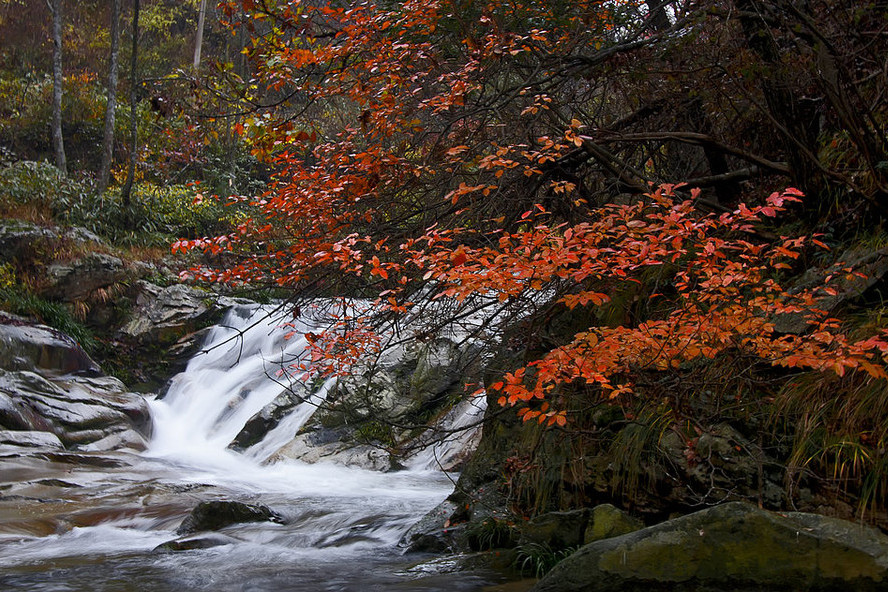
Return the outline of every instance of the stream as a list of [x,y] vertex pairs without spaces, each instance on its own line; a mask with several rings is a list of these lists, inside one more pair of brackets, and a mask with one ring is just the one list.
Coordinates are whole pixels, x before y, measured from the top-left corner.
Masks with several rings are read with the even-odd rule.
[[[137,591],[227,590],[250,591],[347,591],[354,590],[437,591],[483,590],[504,580],[499,573],[456,571],[453,559],[403,554],[397,544],[408,528],[452,492],[455,475],[425,469],[427,462],[415,463],[408,470],[386,473],[322,463],[307,464],[291,460],[267,462],[277,448],[295,434],[329,390],[329,382],[303,395],[304,401],[259,443],[238,454],[227,446],[249,418],[278,396],[284,388],[274,377],[274,364],[306,355],[303,335],[311,325],[296,324],[296,335],[284,340],[284,332],[260,307],[238,307],[208,335],[204,353],[193,358],[184,373],[175,377],[165,398],[150,400],[154,427],[147,451],[84,452],[0,447],[0,590],[71,591]],[[283,518],[283,524],[268,522],[241,523],[220,529],[228,544],[204,549],[172,552],[156,550],[157,546],[177,538],[176,529],[199,501],[229,500],[266,505]]]

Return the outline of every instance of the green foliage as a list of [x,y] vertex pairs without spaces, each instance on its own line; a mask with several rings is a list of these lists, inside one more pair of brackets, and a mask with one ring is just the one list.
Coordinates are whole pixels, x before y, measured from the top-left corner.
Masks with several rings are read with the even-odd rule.
[[469,544],[472,549],[478,551],[485,551],[494,549],[511,548],[515,546],[518,535],[517,531],[514,526],[503,520],[500,520],[493,517],[489,517],[479,523],[472,523],[468,530],[467,535]]
[[0,264],[0,290],[4,290],[13,287],[16,283],[16,276],[14,267],[8,262]]
[[35,295],[25,288],[17,285],[3,287],[2,280],[0,280],[0,307],[13,313],[33,317],[45,324],[71,337],[87,352],[95,351],[97,343],[91,331],[74,317],[72,313],[60,303],[48,301]]
[[216,230],[223,230],[226,223],[222,209],[216,200],[210,197],[206,197],[196,191],[194,187],[181,185],[163,187],[151,184],[143,183],[135,188],[132,199],[155,226],[155,230],[175,236],[183,236],[192,237]]
[[143,182],[134,188],[130,205],[126,207],[116,192],[109,192],[102,196],[97,196],[90,185],[64,176],[53,166],[47,163],[24,161],[0,169],[0,214],[85,227],[89,230],[117,244],[132,244],[166,246],[177,238],[197,236],[224,231],[232,225],[236,211],[228,209],[224,212],[215,199],[202,197],[192,186],[178,185],[163,187]]
[[843,377],[825,377],[819,374],[806,373],[789,382],[779,394],[773,411],[775,424],[782,418],[796,429],[792,449],[788,462],[788,478],[793,486],[804,485],[809,475],[816,474],[837,490],[856,492],[858,497],[857,511],[863,517],[867,512],[883,508],[888,501],[888,426],[882,420],[888,412],[888,386],[882,381],[871,379],[856,373]]
[[394,443],[394,438],[392,432],[392,426],[381,421],[370,420],[361,424],[355,432],[355,439],[360,442],[378,442],[384,444],[390,445]]
[[528,543],[518,546],[515,565],[522,573],[536,578],[540,578],[551,570],[560,562],[577,551],[580,547],[571,547],[559,550],[555,550],[545,543]]
[[[51,116],[52,76],[47,73],[40,75],[30,73],[22,77],[0,76],[0,143],[10,147],[22,157],[36,160],[51,157],[52,151],[48,126]],[[75,167],[93,169],[98,165],[99,151],[95,148],[101,140],[104,113],[106,102],[103,86],[99,83],[95,74],[79,73],[66,76],[65,81],[62,118],[67,152]]]
[[610,457],[614,459],[611,485],[614,491],[619,491],[628,499],[634,499],[640,487],[647,487],[651,468],[663,464],[665,460],[660,449],[662,439],[674,422],[672,410],[667,407],[651,407],[643,407],[637,417],[617,433],[610,448]]
[[27,218],[50,218],[57,217],[64,218],[90,200],[92,190],[88,185],[66,177],[53,165],[43,162],[22,161],[0,169],[0,215],[18,215],[24,210],[30,211],[31,215],[20,216]]

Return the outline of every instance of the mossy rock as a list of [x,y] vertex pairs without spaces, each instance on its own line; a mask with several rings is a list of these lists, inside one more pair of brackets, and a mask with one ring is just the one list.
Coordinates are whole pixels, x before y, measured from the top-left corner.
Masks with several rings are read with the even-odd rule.
[[583,543],[587,544],[595,541],[619,536],[639,530],[644,527],[644,523],[636,518],[610,504],[602,504],[592,509],[589,518],[584,534]]
[[888,537],[858,524],[811,514],[777,514],[740,502],[734,502],[708,509],[621,536],[591,543],[563,561],[533,588],[533,592],[621,592],[661,590],[689,592],[709,590],[730,591],[752,590],[783,591],[848,591],[867,592],[888,589]]
[[584,509],[562,512],[550,512],[537,516],[521,527],[521,538],[520,542],[522,545],[531,544],[545,545],[553,550],[560,550],[581,545],[584,541],[584,534],[589,523],[590,509]]

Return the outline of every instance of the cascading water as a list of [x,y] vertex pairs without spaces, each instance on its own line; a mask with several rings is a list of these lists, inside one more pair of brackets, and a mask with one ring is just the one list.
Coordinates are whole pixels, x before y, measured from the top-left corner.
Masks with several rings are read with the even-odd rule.
[[[125,452],[97,454],[91,463],[62,466],[39,457],[16,461],[15,469],[23,474],[22,483],[11,490],[31,500],[50,483],[64,496],[39,508],[29,504],[23,514],[36,522],[0,533],[0,589],[55,590],[368,590],[474,590],[489,582],[489,578],[463,572],[445,574],[411,570],[395,546],[407,528],[450,493],[453,478],[430,469],[464,443],[456,441],[422,452],[411,461],[410,471],[383,473],[322,463],[312,465],[291,461],[262,464],[282,443],[293,437],[330,390],[330,381],[313,392],[297,392],[303,401],[260,442],[241,454],[227,448],[247,420],[289,388],[274,377],[280,364],[304,354],[306,322],[284,330],[265,307],[244,306],[233,309],[222,324],[211,331],[204,349],[173,382],[165,398],[150,402],[155,429],[148,450],[139,455]],[[227,544],[213,548],[172,553],[155,552],[156,545],[176,538],[175,528],[200,500],[227,499],[264,504],[285,518],[283,525],[269,522],[236,525],[224,529]],[[480,417],[483,397],[477,397],[444,421],[446,430]]]
[[[185,372],[174,378],[165,398],[153,401],[154,432],[148,453],[152,455],[219,463],[232,457],[226,449],[246,422],[281,393],[299,386],[284,383],[276,378],[277,369],[304,358],[307,342],[303,334],[317,328],[303,322],[294,322],[285,331],[271,310],[254,306],[240,306],[231,310],[221,324],[213,328],[208,336],[203,353],[191,360]],[[300,392],[306,401],[286,421],[290,438],[323,400],[329,387],[313,392]]]

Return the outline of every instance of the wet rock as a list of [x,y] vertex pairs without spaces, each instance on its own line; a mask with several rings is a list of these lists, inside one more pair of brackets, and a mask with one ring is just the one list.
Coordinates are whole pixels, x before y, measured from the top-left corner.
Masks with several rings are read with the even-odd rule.
[[181,284],[175,284],[164,288],[141,280],[135,307],[129,320],[121,330],[124,336],[139,343],[169,345],[175,343],[184,336],[203,328],[217,319],[225,309],[234,304],[234,300],[220,298],[210,293]]
[[334,397],[339,405],[365,417],[388,420],[395,423],[414,421],[424,416],[429,416],[443,409],[447,398],[455,389],[463,386],[465,359],[471,357],[472,352],[464,351],[453,341],[441,338],[425,343],[412,343],[402,349],[396,349],[369,363],[366,368],[340,380],[336,387]]
[[233,450],[242,451],[260,442],[273,429],[304,400],[290,392],[285,392],[276,397],[273,401],[264,407],[261,411],[250,418],[229,446]]
[[129,274],[122,260],[116,257],[102,253],[92,252],[65,264],[56,263],[47,267],[46,274],[49,281],[49,287],[45,290],[45,294],[52,298],[68,302],[75,302],[85,299],[99,289],[105,288],[129,278]]
[[126,449],[140,452],[146,450],[148,446],[148,442],[144,436],[135,430],[130,429],[105,435],[97,440],[78,446],[76,450],[95,452]]
[[63,445],[59,438],[52,433],[39,431],[18,431],[0,430],[0,444],[4,444],[17,446],[34,447],[62,448]]
[[[414,343],[385,350],[379,357],[364,361],[355,371],[337,381],[323,404],[291,442],[279,449],[272,459],[290,458],[312,463],[320,460],[375,470],[397,470],[407,464],[404,455],[433,444],[443,438],[454,438],[452,431],[442,430],[436,433],[433,428],[452,418],[447,414],[466,398],[464,383],[472,381],[477,352],[473,345],[461,345],[451,340],[440,338],[421,343]],[[271,416],[276,410],[266,409],[255,418],[256,432],[239,438],[261,439],[264,422],[262,415]],[[462,465],[466,458],[453,449],[445,460],[450,468]],[[479,439],[467,439],[462,448],[473,448]]]
[[711,590],[730,591],[766,590],[770,592],[802,590],[837,591],[855,590],[859,592],[885,590],[888,585],[888,537],[872,529],[853,523],[811,514],[776,514],[745,503],[735,502],[722,505],[620,536],[597,541],[585,546],[559,564],[533,588],[534,592],[568,592],[572,591],[621,592],[658,590],[691,591]]
[[63,452],[48,452],[37,455],[50,461],[75,465],[89,466],[103,468],[120,468],[128,465],[119,459],[103,456],[98,454]]
[[451,524],[451,518],[459,508],[459,504],[450,500],[445,500],[424,516],[406,532],[398,545],[408,553],[440,553],[448,551],[457,552],[469,549],[468,539],[466,531],[467,523]]
[[150,436],[152,423],[149,408],[144,397],[136,393],[129,392],[126,387],[119,379],[109,376],[98,377],[72,377],[56,380],[55,384],[62,389],[70,400],[77,400],[85,403],[103,405],[113,409],[122,414],[129,420],[126,429],[131,428],[144,436]]
[[[331,462],[347,466],[379,471],[387,471],[397,469],[398,465],[393,465],[393,459],[387,450],[381,447],[367,444],[356,444],[347,436],[342,436],[343,440],[331,440],[322,437],[337,432],[333,430],[323,430],[319,432],[308,432],[297,436],[272,456],[271,461],[282,459],[295,459],[306,463]],[[314,434],[319,434],[322,438],[317,438]]]
[[201,531],[211,531],[220,529],[228,525],[247,522],[267,522],[283,523],[284,521],[282,517],[264,505],[247,504],[242,502],[226,500],[203,501],[192,510],[191,514],[185,519],[177,530],[177,534],[189,534]]
[[240,543],[241,541],[233,537],[218,533],[208,533],[200,535],[184,537],[163,543],[152,550],[155,552],[171,552],[210,548],[232,544]]
[[78,484],[58,479],[50,478],[38,480],[36,483],[50,487],[71,488],[80,488],[83,486]]
[[26,370],[55,375],[73,374],[86,375],[100,375],[100,368],[78,344],[69,337],[47,326],[31,323],[25,319],[6,313],[0,312],[0,368],[12,370]]
[[115,447],[143,449],[150,430],[150,413],[145,400],[139,395],[127,392],[123,384],[111,377],[83,377],[69,376],[62,379],[49,379],[33,372],[0,370],[0,427],[10,430],[40,431],[53,433],[66,446],[89,446],[88,450],[108,450]]
[[0,391],[0,427],[12,430],[35,431],[52,431],[52,423],[45,419],[26,405],[23,405],[4,392]]

